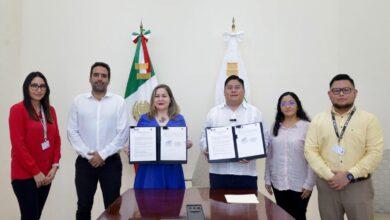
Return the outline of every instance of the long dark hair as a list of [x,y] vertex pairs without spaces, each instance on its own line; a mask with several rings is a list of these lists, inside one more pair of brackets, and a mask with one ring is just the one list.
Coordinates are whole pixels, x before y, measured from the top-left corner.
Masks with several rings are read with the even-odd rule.
[[303,109],[302,105],[300,100],[296,94],[292,92],[285,92],[279,97],[277,105],[277,113],[275,118],[275,122],[273,128],[273,133],[275,137],[276,135],[277,137],[280,126],[280,125],[284,120],[285,119],[284,115],[281,110],[281,102],[282,98],[288,95],[289,95],[294,99],[297,104],[297,114],[296,112],[297,117],[301,119],[302,120],[311,122],[309,118]]
[[32,81],[35,77],[38,77],[42,79],[45,83],[46,87],[46,91],[44,96],[40,101],[41,104],[43,108],[47,123],[53,123],[53,119],[51,114],[50,111],[50,104],[49,100],[50,90],[49,86],[45,77],[41,72],[31,72],[31,73],[27,75],[23,84],[23,94],[24,98],[23,101],[24,105],[28,112],[30,117],[33,119],[38,121],[39,119],[32,105],[31,98],[29,91],[29,88]]

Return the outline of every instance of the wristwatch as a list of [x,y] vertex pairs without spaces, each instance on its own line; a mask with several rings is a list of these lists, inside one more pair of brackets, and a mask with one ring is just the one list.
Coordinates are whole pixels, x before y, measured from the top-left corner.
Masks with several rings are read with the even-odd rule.
[[348,178],[349,182],[352,182],[354,180],[354,176],[350,173],[347,174],[347,180]]

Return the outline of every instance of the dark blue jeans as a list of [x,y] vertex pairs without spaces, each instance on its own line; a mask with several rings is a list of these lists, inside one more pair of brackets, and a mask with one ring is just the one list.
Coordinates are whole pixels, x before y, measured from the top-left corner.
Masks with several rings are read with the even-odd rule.
[[106,159],[104,165],[100,167],[95,168],[90,164],[88,160],[79,156],[76,161],[75,168],[76,166],[76,175],[75,180],[76,188],[78,199],[77,206],[76,219],[81,220],[86,220],[91,219],[91,212],[93,204],[94,197],[97,187],[97,183],[99,182],[101,187],[104,203],[105,209],[112,203],[120,196],[120,192],[122,172],[122,165],[121,160],[119,154],[114,154]]
[[18,201],[21,214],[21,220],[36,220],[40,219],[41,214],[48,195],[50,190],[51,184],[37,188],[36,183],[32,177],[31,179],[15,180],[12,181],[12,185],[13,189]]

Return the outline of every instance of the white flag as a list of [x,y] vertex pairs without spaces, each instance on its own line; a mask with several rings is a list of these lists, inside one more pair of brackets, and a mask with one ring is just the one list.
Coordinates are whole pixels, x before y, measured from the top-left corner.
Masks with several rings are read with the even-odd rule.
[[224,91],[224,83],[227,77],[231,75],[237,75],[244,80],[245,88],[245,99],[247,102],[250,94],[249,85],[247,74],[242,60],[239,51],[238,45],[242,40],[244,33],[240,31],[238,32],[224,33],[223,37],[226,43],[227,41],[227,48],[220,71],[216,85],[215,100],[217,105],[225,102]]

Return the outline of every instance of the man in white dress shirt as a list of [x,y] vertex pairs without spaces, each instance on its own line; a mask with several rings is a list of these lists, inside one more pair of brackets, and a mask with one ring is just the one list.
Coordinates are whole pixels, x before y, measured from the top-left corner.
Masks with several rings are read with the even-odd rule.
[[[244,88],[244,81],[236,75],[232,75],[226,79],[224,89],[225,103],[216,106],[209,111],[204,128],[209,127],[232,126],[259,122],[263,122],[265,141],[268,145],[269,133],[266,125],[264,125],[261,114],[256,107],[244,102],[245,89]],[[214,163],[210,163],[210,189],[253,189],[257,190],[257,177],[256,160],[241,160],[238,162]],[[207,154],[208,152],[206,140],[205,130],[203,129],[200,142],[201,149],[203,153]]]
[[105,63],[97,62],[91,66],[89,82],[92,88],[91,92],[79,95],[74,100],[69,115],[67,131],[69,141],[78,154],[75,166],[76,170],[75,182],[78,199],[77,206],[76,219],[91,219],[91,211],[98,181],[100,184],[106,209],[120,194],[122,170],[122,164],[118,152],[124,145],[127,139],[127,118],[124,99],[120,96],[107,92],[107,88],[110,81],[110,67]]

